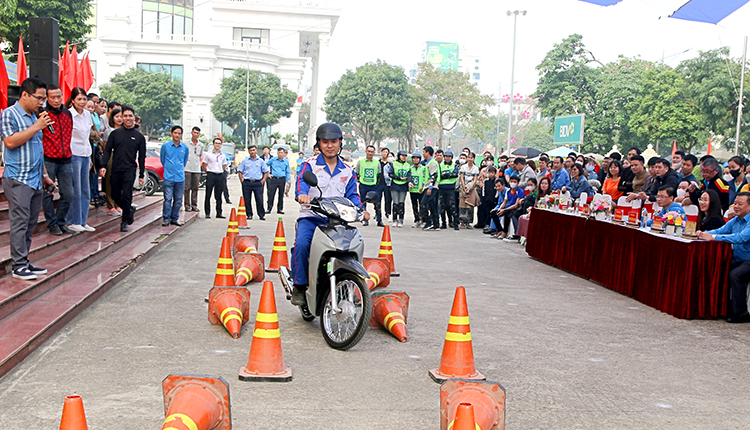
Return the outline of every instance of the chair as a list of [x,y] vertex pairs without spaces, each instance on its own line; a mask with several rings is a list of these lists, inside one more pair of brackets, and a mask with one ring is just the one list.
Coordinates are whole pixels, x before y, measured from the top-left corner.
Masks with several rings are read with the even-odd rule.
[[586,193],[581,193],[578,200],[578,211],[581,213],[587,214],[588,212],[588,194]]
[[627,198],[623,196],[619,198],[617,202],[617,206],[615,210],[614,219],[615,222],[623,222],[628,219],[629,216],[632,209],[632,203],[627,201]]
[[696,234],[697,226],[697,222],[699,214],[699,208],[694,205],[682,207],[685,211],[686,215],[686,224],[684,230],[684,234],[689,236],[693,236]]

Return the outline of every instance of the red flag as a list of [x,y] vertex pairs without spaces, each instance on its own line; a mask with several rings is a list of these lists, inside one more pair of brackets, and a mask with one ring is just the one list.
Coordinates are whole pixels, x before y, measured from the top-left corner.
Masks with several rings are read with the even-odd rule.
[[70,92],[76,87],[76,70],[78,62],[77,59],[77,44],[75,44],[68,58],[68,62],[65,66],[70,70],[66,70],[66,79]]
[[58,77],[58,85],[59,85],[61,89],[63,85],[63,74],[64,66],[60,52],[58,51],[58,70],[59,68]]
[[66,42],[62,59],[59,65],[60,71],[60,76],[59,85],[61,89],[63,97],[63,101],[66,101],[70,93],[72,88],[69,88],[67,82],[67,77],[69,72],[68,68],[69,58],[70,55],[68,50],[69,42]]
[[5,61],[2,55],[0,53],[0,111],[8,107],[7,105],[8,101],[8,95],[7,88],[10,83],[5,65]]
[[21,85],[24,80],[28,78],[27,68],[22,35],[19,39],[18,51],[17,66],[17,85]]
[[676,142],[676,140],[673,141],[673,146],[671,156],[673,157],[677,151],[678,150]]
[[710,155],[712,152],[712,148],[711,137],[709,137],[707,153],[707,155]]
[[89,53],[87,52],[81,62],[82,87],[88,92],[93,85],[94,80],[93,75],[93,71],[90,62],[89,57]]
[[77,87],[84,87],[83,80],[82,70],[83,62],[83,58],[81,61],[76,63],[75,85]]

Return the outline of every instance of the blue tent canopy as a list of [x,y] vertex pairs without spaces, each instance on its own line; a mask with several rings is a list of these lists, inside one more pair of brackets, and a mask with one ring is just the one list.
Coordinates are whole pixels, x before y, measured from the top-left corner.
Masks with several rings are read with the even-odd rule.
[[[750,1],[750,0],[690,0],[668,17],[684,20],[716,24]],[[613,6],[622,0],[579,0],[581,1],[602,6]]]
[[728,16],[747,3],[750,0],[691,0],[681,7],[670,16],[672,18],[716,24]]

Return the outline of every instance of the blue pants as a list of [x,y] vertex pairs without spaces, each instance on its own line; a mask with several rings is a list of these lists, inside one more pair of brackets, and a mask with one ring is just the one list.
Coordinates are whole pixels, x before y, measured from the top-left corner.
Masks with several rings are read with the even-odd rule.
[[90,199],[89,173],[90,157],[72,156],[72,180],[73,188],[72,201],[66,218],[67,224],[86,226],[89,211]]
[[179,220],[179,214],[182,204],[185,185],[184,181],[177,182],[164,179],[163,184],[163,192],[164,196],[163,211],[163,220],[172,222]]
[[364,201],[368,192],[373,191],[377,193],[377,197],[373,204],[375,212],[375,218],[378,222],[382,222],[381,211],[381,201],[382,187],[377,185],[371,185],[359,184],[359,191],[363,207],[366,211],[367,207],[367,202]]
[[71,204],[73,191],[72,178],[72,166],[70,163],[66,164],[61,164],[45,161],[45,165],[50,179],[53,181],[57,180],[60,197],[56,210],[53,204],[53,194],[47,193],[43,193],[43,207],[48,228],[56,225],[61,226],[65,226],[66,217]]
[[304,217],[297,220],[294,246],[292,250],[292,255],[291,268],[294,280],[294,285],[308,285],[308,270],[311,244],[314,232],[317,226],[324,225],[328,222],[325,218],[315,217]]

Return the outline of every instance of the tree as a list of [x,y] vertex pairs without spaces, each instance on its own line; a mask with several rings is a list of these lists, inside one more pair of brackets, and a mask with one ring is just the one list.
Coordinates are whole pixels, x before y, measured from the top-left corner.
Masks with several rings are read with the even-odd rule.
[[553,135],[550,122],[548,121],[535,121],[530,123],[521,139],[521,146],[532,147],[544,151],[550,151],[556,147],[553,143]]
[[[266,73],[257,70],[235,69],[232,76],[222,79],[220,92],[211,100],[212,112],[216,119],[227,124],[236,131],[239,124],[244,121],[246,109],[246,98],[249,90],[249,120],[250,126],[248,132],[252,134],[253,140],[257,146],[262,131],[278,123],[281,117],[290,117],[292,113],[290,109],[296,101],[296,94],[281,83],[280,78],[274,74]],[[249,87],[247,84],[249,78]]]
[[407,117],[413,109],[408,90],[409,85],[403,68],[379,60],[374,63],[370,62],[353,70],[348,70],[340,79],[332,84],[327,90],[324,103],[324,110],[331,121],[341,124],[351,123],[357,134],[368,144],[374,144],[386,137],[387,133],[404,127],[408,121]]
[[142,120],[141,128],[145,136],[151,136],[163,126],[166,120],[173,118],[180,117],[182,113],[182,104],[184,100],[184,90],[180,81],[163,72],[154,73],[131,67],[127,72],[115,74],[110,82],[101,86],[101,94],[103,98],[132,107],[137,115],[141,116]]
[[[23,36],[28,47],[29,35],[29,18],[36,17],[53,17],[59,21],[60,42],[70,41],[78,44],[78,51],[85,49],[87,40],[85,36],[90,33],[92,26],[88,22],[92,15],[90,0],[75,0],[57,1],[35,0],[2,0],[0,7],[0,34],[8,44],[4,52],[8,54],[17,54],[19,37]],[[15,62],[15,55],[9,58]]]
[[416,86],[425,93],[429,104],[436,119],[439,132],[438,139],[438,148],[442,148],[443,133],[453,130],[459,123],[464,122],[466,126],[471,126],[472,121],[481,121],[488,116],[486,108],[494,102],[491,96],[481,94],[477,87],[470,83],[466,74],[452,70],[443,71],[436,68],[429,63],[425,62],[419,64],[416,81]]
[[687,95],[685,89],[685,82],[681,75],[674,70],[665,66],[659,68],[647,70],[642,77],[642,83],[641,96],[631,104],[631,117],[629,121],[629,125],[639,137],[647,141],[662,140],[677,140],[681,142],[694,142],[700,134],[707,135],[703,119],[694,100]]
[[411,108],[400,123],[395,131],[396,135],[400,136],[399,143],[399,148],[410,152],[417,149],[416,140],[418,135],[422,134],[428,129],[436,127],[435,117],[433,116],[425,93],[413,85],[409,85],[407,93],[411,103]]

